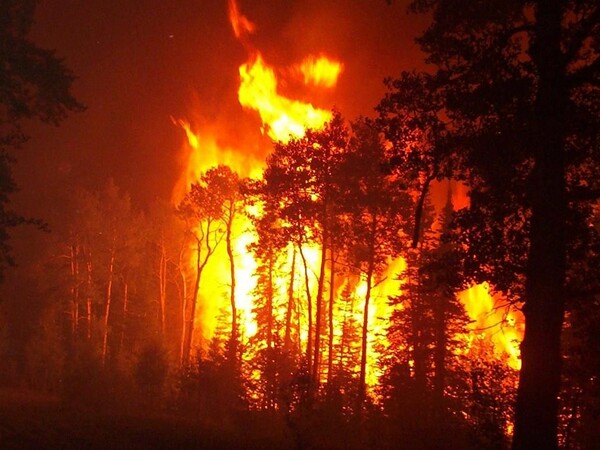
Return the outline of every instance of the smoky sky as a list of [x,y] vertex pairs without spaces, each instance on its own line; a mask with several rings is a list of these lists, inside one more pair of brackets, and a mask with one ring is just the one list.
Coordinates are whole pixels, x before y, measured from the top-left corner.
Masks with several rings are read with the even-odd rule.
[[[43,217],[67,186],[83,185],[92,188],[112,177],[117,184],[142,203],[157,197],[168,198],[181,169],[179,154],[184,133],[172,123],[171,117],[189,119],[194,123],[218,123],[222,141],[231,146],[247,146],[249,151],[256,151],[248,142],[260,138],[258,113],[242,109],[237,100],[238,66],[247,60],[247,50],[235,38],[228,23],[227,0],[182,0],[175,2],[152,0],[46,0],[39,3],[31,36],[39,46],[55,50],[77,77],[73,90],[78,99],[87,105],[85,113],[73,114],[58,127],[26,123],[31,139],[17,155],[16,177],[21,189],[15,200],[24,212]],[[383,78],[423,66],[423,57],[413,42],[427,18],[406,14],[406,0],[393,2],[389,6],[385,0],[262,0],[240,2],[241,11],[258,26],[249,44],[260,51],[269,64],[280,68],[298,62],[310,54],[325,54],[343,62],[345,68],[336,90],[314,97],[315,106],[328,109],[335,107],[348,119],[373,114],[373,108],[384,93]]]

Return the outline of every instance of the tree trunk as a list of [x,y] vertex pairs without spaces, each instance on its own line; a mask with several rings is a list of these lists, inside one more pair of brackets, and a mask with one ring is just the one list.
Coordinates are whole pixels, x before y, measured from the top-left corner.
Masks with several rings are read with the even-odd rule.
[[232,245],[232,228],[234,215],[233,210],[233,205],[231,205],[229,209],[229,215],[226,224],[226,249],[229,261],[230,275],[230,282],[231,280],[230,291],[231,319],[230,350],[232,359],[232,362],[237,352],[238,333],[236,300],[235,295],[236,284],[234,255]]
[[321,350],[320,345],[321,341],[323,314],[323,295],[325,278],[326,258],[326,253],[327,249],[326,240],[324,237],[321,249],[321,258],[316,301],[316,315],[314,348],[313,369],[313,380],[315,388],[320,384],[320,370]]
[[77,241],[70,248],[70,261],[72,281],[71,296],[71,338],[73,343],[77,341],[78,333],[79,311],[79,263],[78,263],[79,247]]
[[271,251],[269,255],[268,278],[268,283],[269,281],[267,296],[267,309],[268,313],[267,320],[267,334],[266,332],[267,348],[272,350],[273,344],[273,329],[274,325],[273,308],[273,262],[274,256]]
[[291,349],[291,329],[292,315],[294,307],[294,280],[295,274],[296,254],[296,250],[294,246],[293,250],[292,261],[290,272],[290,279],[288,289],[288,299],[286,313],[286,317],[284,339],[284,350],[288,353]]
[[377,226],[377,218],[374,214],[372,217],[371,232],[369,247],[368,266],[367,265],[366,279],[367,287],[364,305],[362,330],[361,345],[361,356],[359,381],[358,404],[357,413],[361,415],[366,393],[366,366],[367,358],[369,306],[371,296],[372,282],[375,266],[375,241]]
[[327,383],[331,385],[333,378],[333,358],[334,336],[334,316],[335,286],[335,277],[334,246],[331,242],[330,253],[330,287],[329,291],[328,314],[329,341],[328,344],[328,368]]
[[414,282],[410,297],[411,299],[411,306],[410,310],[411,316],[411,323],[413,367],[415,387],[419,395],[425,395],[427,382],[426,371],[426,344],[423,337],[423,327],[422,322],[425,312],[423,306],[421,278],[418,269],[422,265],[421,254],[422,250],[420,247],[417,259],[415,257]]
[[164,237],[161,237],[160,251],[159,272],[159,290],[160,326],[161,334],[164,338],[165,333],[166,313],[166,298],[167,276],[167,258],[165,246]]
[[526,326],[521,349],[522,364],[517,395],[513,448],[517,450],[534,449],[557,449],[558,399],[560,388],[561,362],[561,333],[565,310],[564,287],[566,268],[566,224],[567,208],[564,151],[564,120],[567,98],[560,42],[563,2],[547,0],[538,3],[536,13],[536,33],[531,50],[532,58],[538,69],[539,76],[532,134],[535,153],[535,166],[532,173],[530,242],[526,273],[524,314]]
[[448,341],[447,337],[446,302],[449,300],[441,293],[436,293],[434,312],[435,336],[435,342],[434,359],[435,369],[433,383],[433,396],[435,415],[441,419],[444,406],[444,396],[446,373],[446,358]]
[[112,288],[113,284],[114,272],[115,255],[114,240],[113,241],[113,246],[111,250],[111,254],[110,258],[108,275],[106,297],[104,317],[103,343],[102,348],[102,361],[103,365],[105,364],[107,355],[108,343],[109,325],[109,321],[112,298]]
[[184,366],[185,343],[186,329],[187,328],[186,323],[188,305],[187,286],[187,281],[183,267],[182,263],[184,251],[183,252],[183,248],[180,253],[179,260],[178,268],[181,279],[181,289],[179,290],[181,301],[181,328],[180,351],[180,366]]
[[312,362],[311,364],[312,357],[312,302],[310,290],[309,278],[307,262],[301,244],[298,245],[300,255],[303,262],[304,273],[306,292],[307,298],[308,330],[307,337],[306,354],[308,374],[312,374]]
[[123,347],[125,335],[125,331],[127,327],[128,316],[129,298],[129,291],[128,284],[126,280],[124,280],[123,295],[123,304],[122,319],[122,323],[120,341],[120,351]]
[[87,285],[86,306],[87,338],[89,340],[91,339],[92,331],[92,284],[92,267],[91,252],[88,252],[87,257],[86,265],[87,273]]
[[185,318],[185,324],[183,332],[182,355],[182,365],[187,366],[190,361],[191,347],[194,328],[194,322],[198,297],[202,268],[201,259],[202,245],[201,241],[197,238],[196,249],[197,256],[196,261],[196,275],[190,303],[189,306],[189,313],[185,312],[184,314]]

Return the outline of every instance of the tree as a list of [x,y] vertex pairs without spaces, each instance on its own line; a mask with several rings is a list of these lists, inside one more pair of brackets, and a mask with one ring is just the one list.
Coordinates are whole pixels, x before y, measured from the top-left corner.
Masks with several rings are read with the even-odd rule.
[[241,190],[241,181],[236,173],[227,166],[221,165],[210,170],[205,174],[207,186],[210,190],[210,194],[221,208],[220,219],[225,228],[225,240],[230,269],[230,295],[231,317],[230,349],[232,353],[232,363],[237,350],[238,338],[237,309],[235,295],[236,287],[235,264],[235,258],[233,246],[233,229],[234,223],[238,215],[242,212],[243,204],[243,198]]
[[[436,90],[443,97],[443,112],[451,125],[456,175],[466,181],[471,191],[471,212],[489,209],[490,229],[503,230],[511,222],[524,236],[522,251],[524,266],[523,295],[526,330],[521,348],[522,362],[516,408],[514,449],[557,448],[557,420],[561,365],[561,332],[565,311],[565,283],[568,264],[568,249],[577,238],[577,222],[590,220],[585,215],[574,222],[569,219],[575,206],[598,198],[597,180],[590,176],[598,167],[598,99],[600,80],[600,61],[598,49],[600,7],[592,1],[474,1],[467,4],[454,0],[417,0],[412,3],[412,10],[432,14],[432,23],[418,41],[435,68]],[[471,249],[475,250],[484,243],[471,242]],[[441,155],[449,155],[447,147],[438,149]],[[492,259],[502,261],[494,251]],[[478,261],[483,267],[487,260]]]
[[401,247],[404,219],[409,203],[406,191],[393,174],[384,172],[386,151],[375,124],[366,119],[353,123],[353,138],[349,149],[345,154],[335,179],[336,184],[341,192],[338,201],[343,204],[342,209],[348,216],[349,224],[348,229],[349,247],[347,251],[349,263],[360,272],[360,276],[366,283],[366,291],[364,300],[361,345],[361,355],[358,394],[358,412],[362,407],[366,389],[366,373],[369,309],[373,288],[390,261],[398,255]]
[[[333,186],[333,174],[347,145],[348,133],[341,114],[334,112],[333,117],[322,130],[307,130],[305,136],[291,140],[286,143],[277,143],[274,152],[269,156],[264,176],[266,188],[278,206],[276,212],[295,242],[304,263],[309,322],[309,334],[306,353],[309,371],[313,380],[312,387],[316,387],[320,380],[321,341],[323,332],[325,281],[326,274],[327,254],[330,238],[334,205]],[[312,301],[309,287],[307,262],[303,246],[311,241],[320,247],[320,258],[315,301],[314,336],[312,324]]]
[[195,274],[193,286],[190,294],[184,298],[183,311],[184,320],[182,329],[181,352],[181,363],[184,367],[189,364],[194,330],[194,324],[202,273],[212,255],[223,238],[225,233],[219,226],[223,216],[222,205],[222,198],[219,194],[218,187],[213,185],[214,177],[214,168],[201,176],[199,182],[192,184],[190,190],[177,207],[178,214],[186,223],[187,234],[191,237],[193,247],[196,254],[195,263]]
[[9,209],[8,204],[9,196],[17,189],[13,179],[11,166],[15,160],[11,150],[17,149],[28,139],[22,128],[23,120],[38,119],[46,123],[57,125],[71,112],[82,111],[84,107],[71,94],[70,89],[75,77],[61,59],[57,58],[54,52],[35,46],[27,37],[30,30],[37,0],[3,0],[0,4],[0,242],[0,278],[4,268],[12,263],[8,241],[8,228],[25,223],[41,225],[40,221],[28,219]]

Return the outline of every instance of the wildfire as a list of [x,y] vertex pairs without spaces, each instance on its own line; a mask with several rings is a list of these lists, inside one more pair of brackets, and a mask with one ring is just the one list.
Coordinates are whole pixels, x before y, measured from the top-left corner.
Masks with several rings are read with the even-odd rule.
[[304,84],[308,85],[312,84],[316,86],[321,86],[325,88],[333,88],[336,84],[339,76],[343,69],[343,65],[339,62],[331,60],[323,55],[316,57],[311,55],[304,60],[299,66],[298,69],[302,75]]
[[[259,114],[262,124],[261,131],[275,141],[287,142],[290,138],[303,136],[307,128],[321,129],[331,117],[331,111],[314,106],[310,103],[284,96],[279,91],[278,73],[286,74],[310,89],[333,89],[343,69],[343,64],[324,55],[306,57],[300,64],[280,70],[268,65],[259,51],[251,48],[246,39],[256,31],[256,26],[241,13],[236,1],[229,0],[229,17],[234,34],[242,42],[249,52],[248,60],[239,67],[240,82],[237,96],[242,107],[255,111]],[[196,131],[186,120],[174,120],[185,132],[187,139],[185,147],[187,155],[186,168],[173,194],[174,203],[179,201],[192,183],[198,180],[201,174],[211,167],[224,163],[243,177],[260,177],[265,161],[249,153],[220,145],[217,130],[208,126]],[[518,343],[522,335],[522,318],[515,312],[504,314],[495,307],[495,301],[485,285],[477,285],[459,295],[474,323],[474,332],[485,334],[493,341],[498,352],[509,354],[509,365],[515,369],[520,366]],[[308,337],[307,326],[306,295],[316,296],[316,274],[320,265],[320,248],[303,247],[307,264],[308,279],[304,279],[298,261],[295,274],[291,268],[293,264],[293,248],[287,249],[273,281],[275,293],[273,301],[275,321],[283,323],[290,282],[296,287],[297,314],[299,347],[306,344]],[[250,221],[245,215],[238,215],[233,228],[237,305],[241,337],[246,340],[256,332],[256,324],[253,314],[257,263],[247,246],[257,238]],[[399,258],[390,262],[388,269],[374,285],[369,312],[367,384],[374,385],[380,375],[377,371],[378,344],[386,345],[385,332],[391,310],[387,297],[398,293],[397,275],[405,268],[405,259]],[[219,316],[227,312],[230,276],[226,251],[222,245],[206,267],[199,293],[199,306],[195,320],[202,323],[201,330],[203,338],[209,339],[215,334]],[[344,289],[348,289],[357,301],[352,313],[356,323],[362,323],[363,307],[362,302],[366,289],[365,279],[351,280],[347,276],[326,289],[334,290],[336,299],[340,298]],[[334,327],[334,339],[338,345],[340,340],[341,319],[336,317]],[[327,372],[320,369],[322,377]],[[500,328],[493,324],[504,324]],[[195,343],[201,342],[196,336]]]
[[[262,131],[275,141],[287,142],[292,137],[299,137],[304,135],[306,128],[319,129],[331,118],[331,112],[327,110],[316,108],[312,104],[290,99],[279,94],[277,90],[277,79],[273,69],[266,65],[260,53],[257,53],[253,60],[240,66],[239,70],[241,82],[238,93],[240,104],[247,108],[255,110],[259,113],[263,124]],[[327,75],[330,80],[338,77],[334,73],[336,64],[327,60],[327,66],[332,71]]]
[[462,292],[459,296],[473,322],[473,332],[479,335],[484,335],[491,339],[498,356],[505,354],[508,358],[508,363],[514,370],[519,370],[521,365],[519,345],[522,339],[524,319],[519,311],[510,309],[506,306],[498,306],[506,302],[499,298],[492,296],[489,291],[489,285],[483,283],[472,287]]
[[[317,108],[311,104],[283,96],[278,91],[278,81],[273,68],[265,63],[264,59],[259,51],[251,48],[246,42],[246,37],[256,32],[256,26],[240,12],[236,0],[229,0],[229,16],[231,25],[235,35],[248,49],[249,53],[248,61],[240,66],[239,73],[241,81],[238,92],[239,103],[244,107],[258,112],[262,122],[262,131],[275,141],[287,142],[292,137],[299,137],[304,135],[306,128],[319,129],[332,117],[329,110]],[[316,57],[312,55],[287,73],[299,73],[304,84],[330,89],[335,87],[343,66],[340,62],[330,59],[323,55]]]

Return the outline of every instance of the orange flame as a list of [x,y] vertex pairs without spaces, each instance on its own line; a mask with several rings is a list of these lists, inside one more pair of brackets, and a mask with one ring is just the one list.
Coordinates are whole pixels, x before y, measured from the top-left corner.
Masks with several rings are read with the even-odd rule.
[[318,57],[318,58],[312,55],[306,58],[299,66],[298,69],[303,76],[303,81],[305,85],[311,85],[320,86],[326,88],[333,88],[336,84],[339,76],[343,69],[343,65],[339,62],[328,59],[327,57],[322,55]]
[[488,283],[483,283],[472,287],[462,292],[459,297],[463,303],[473,323],[472,329],[475,334],[481,335],[485,338],[490,339],[498,356],[507,355],[509,366],[518,371],[521,365],[519,344],[522,340],[524,329],[524,319],[522,313],[517,310],[511,310],[506,307],[499,307],[498,304],[507,303],[497,296],[490,295]]
[[236,0],[229,0],[228,8],[229,12],[229,19],[236,38],[240,39],[247,34],[252,34],[256,29],[256,25],[240,13]]
[[241,82],[238,93],[240,104],[245,107],[256,110],[260,115],[263,125],[263,134],[265,131],[272,140],[287,142],[290,138],[303,136],[306,128],[320,129],[331,117],[331,111],[315,108],[312,104],[290,99],[279,94],[277,90],[278,83],[273,69],[265,64],[259,52],[253,61],[243,64],[239,70]]
[[[306,128],[319,129],[332,117],[330,111],[318,108],[309,103],[288,98],[278,93],[278,81],[273,68],[264,62],[261,52],[251,49],[248,61],[239,67],[240,82],[238,97],[240,104],[244,107],[258,112],[262,122],[262,132],[267,134],[272,140],[286,142],[292,137],[299,137],[304,135]],[[335,85],[343,67],[341,63],[321,55],[320,57],[309,56],[291,72],[301,72],[304,84],[332,89]],[[246,35],[254,32],[257,27],[241,13],[235,0],[229,0],[229,17],[235,36],[242,42]]]

